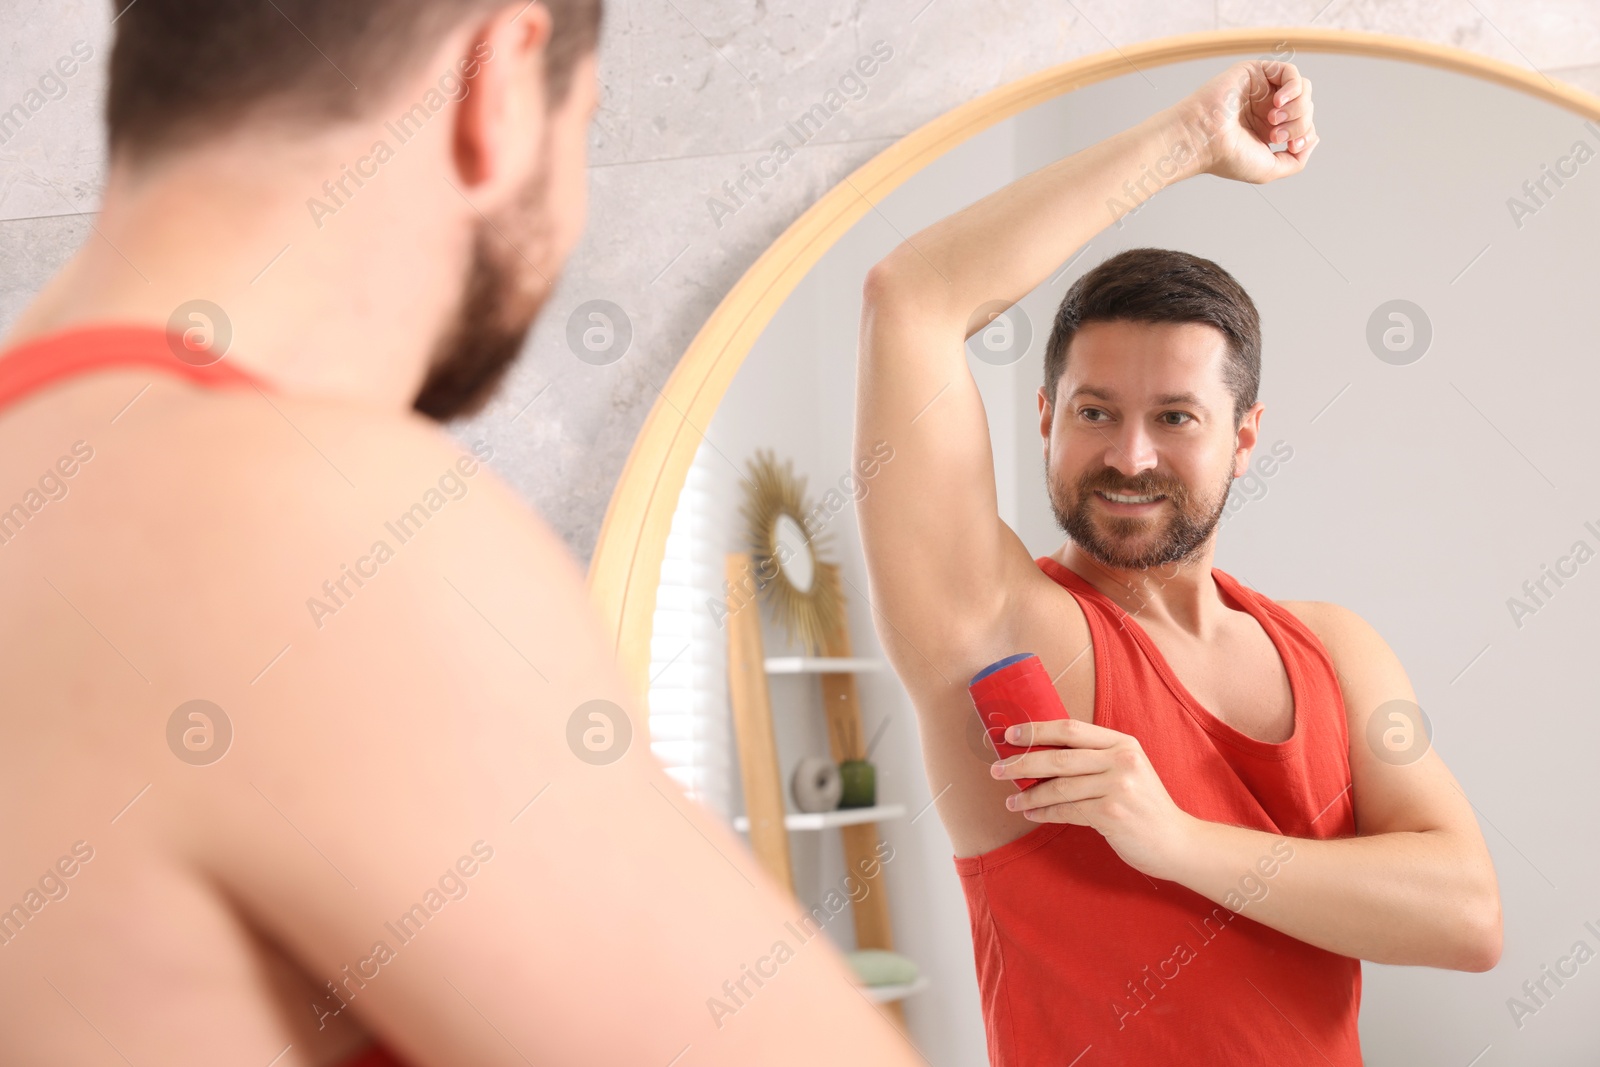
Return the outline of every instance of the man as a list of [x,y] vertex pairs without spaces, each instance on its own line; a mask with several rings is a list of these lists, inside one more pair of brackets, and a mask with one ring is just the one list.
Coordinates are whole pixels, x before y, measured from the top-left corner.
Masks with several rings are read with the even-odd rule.
[[[1469,804],[1424,736],[1390,744],[1419,718],[1408,678],[1384,641],[1354,613],[1328,602],[1272,602],[1211,565],[1230,480],[1246,472],[1260,438],[1259,321],[1247,294],[1217,264],[1178,252],[1132,249],[1090,270],[1064,298],[1047,349],[1039,421],[1050,502],[1069,541],[1037,561],[998,516],[990,437],[962,342],[1049,276],[1111,220],[1167,183],[1203,173],[1260,184],[1300,172],[1316,146],[1310,82],[1290,63],[1248,61],[1234,65],[1181,102],[1114,137],[1033,173],[912,236],[869,272],[860,337],[857,441],[891,440],[897,461],[858,505],[879,635],[919,712],[927,771],[969,904],[991,1059],[997,1065],[1092,1063],[1358,1064],[1359,960],[1481,971],[1496,964],[1502,939],[1495,874]],[[977,759],[970,681],[989,664],[1021,652],[1037,652],[1070,717],[1019,729],[1008,740],[1031,750],[1007,760]],[[1020,792],[1013,779],[1042,779]]]
[[516,442],[500,437],[460,450],[436,423],[481,405],[515,354],[581,231],[587,125],[596,106],[597,0],[230,0],[120,2],[107,108],[112,163],[93,237],[17,322],[0,363],[0,723],[0,1057],[6,1064],[323,1065],[349,1061],[427,1065],[913,1063],[914,1053],[853,986],[842,955],[787,932],[804,911],[767,879],[730,830],[683,795],[651,757],[640,708],[621,677],[566,546],[487,467]]

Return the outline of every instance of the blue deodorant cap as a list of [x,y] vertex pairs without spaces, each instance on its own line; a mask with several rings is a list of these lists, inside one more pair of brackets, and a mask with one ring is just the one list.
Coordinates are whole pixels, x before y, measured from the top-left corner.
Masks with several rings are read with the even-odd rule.
[[969,686],[976,683],[983,678],[1004,668],[1034,655],[1031,651],[1012,655],[993,663],[986,667],[971,679]]

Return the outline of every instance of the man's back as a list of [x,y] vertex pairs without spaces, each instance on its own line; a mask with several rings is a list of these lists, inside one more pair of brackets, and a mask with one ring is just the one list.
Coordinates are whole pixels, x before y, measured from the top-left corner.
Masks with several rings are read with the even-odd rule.
[[[566,548],[480,461],[419,420],[235,388],[200,389],[163,374],[114,369],[58,383],[0,411],[0,481],[8,507],[55,470],[63,487],[0,547],[0,667],[8,683],[0,758],[0,810],[14,812],[0,851],[0,907],[23,906],[0,948],[0,1020],[9,1062],[100,1063],[111,1045],[135,1062],[214,1063],[221,1047],[250,1062],[337,1063],[372,1029],[414,1062],[668,1062],[693,1043],[710,1062],[751,1062],[773,1051],[753,1017],[712,1028],[703,1002],[778,934],[786,906],[727,829],[684,798],[655,763]],[[765,1000],[768,1013],[807,1012],[842,995],[856,1039],[889,1051],[890,1031],[848,991],[837,957],[801,953]],[[693,919],[717,899],[718,928]],[[603,718],[574,713],[596,699]]]

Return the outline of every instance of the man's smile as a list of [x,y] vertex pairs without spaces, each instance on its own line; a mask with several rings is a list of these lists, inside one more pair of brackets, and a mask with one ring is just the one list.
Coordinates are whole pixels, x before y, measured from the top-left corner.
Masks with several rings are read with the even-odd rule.
[[1108,510],[1118,514],[1144,514],[1154,510],[1167,496],[1160,494],[1128,494],[1095,489],[1094,494]]

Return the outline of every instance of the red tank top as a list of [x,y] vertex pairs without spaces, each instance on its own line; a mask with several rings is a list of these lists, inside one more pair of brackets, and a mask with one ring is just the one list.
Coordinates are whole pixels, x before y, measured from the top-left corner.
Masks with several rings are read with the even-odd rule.
[[[1172,881],[1153,881],[1124,863],[1092,827],[1051,823],[979,856],[953,857],[968,904],[991,1067],[1200,1064],[1359,1067],[1360,962],[1300,941],[1232,911]],[[1300,838],[1348,837],[1355,833],[1344,704],[1332,663],[1319,639],[1289,611],[1216,569],[1211,572],[1224,602],[1253,616],[1271,638],[1285,666],[1294,697],[1294,734],[1284,743],[1263,742],[1231,727],[1197,704],[1136,619],[1086,580],[1047,556],[1036,563],[1073,595],[1089,621],[1095,669],[1094,723],[1137,737],[1176,805],[1198,818]],[[1241,870],[1241,898],[1271,892],[1271,879]]]
[[344,1061],[337,1067],[406,1067],[405,1063],[395,1058],[384,1046],[373,1044],[351,1058]]
[[[253,385],[266,390],[266,383],[221,361],[198,367],[177,357],[172,344],[182,345],[181,339],[174,340],[167,332],[155,327],[123,325],[95,325],[71,328],[23,342],[0,355],[0,411],[34,393],[65,379],[99,370],[133,368],[173,374],[200,385],[212,387]],[[345,1061],[340,1067],[406,1067],[383,1046],[374,1042]]]
[[213,386],[254,385],[267,390],[266,384],[224,361],[196,366],[177,357],[174,346],[183,348],[182,339],[157,327],[137,325],[91,325],[71,328],[23,341],[0,356],[0,410],[47,386],[64,379],[102,369],[127,368],[152,370],[178,376],[196,384]]

